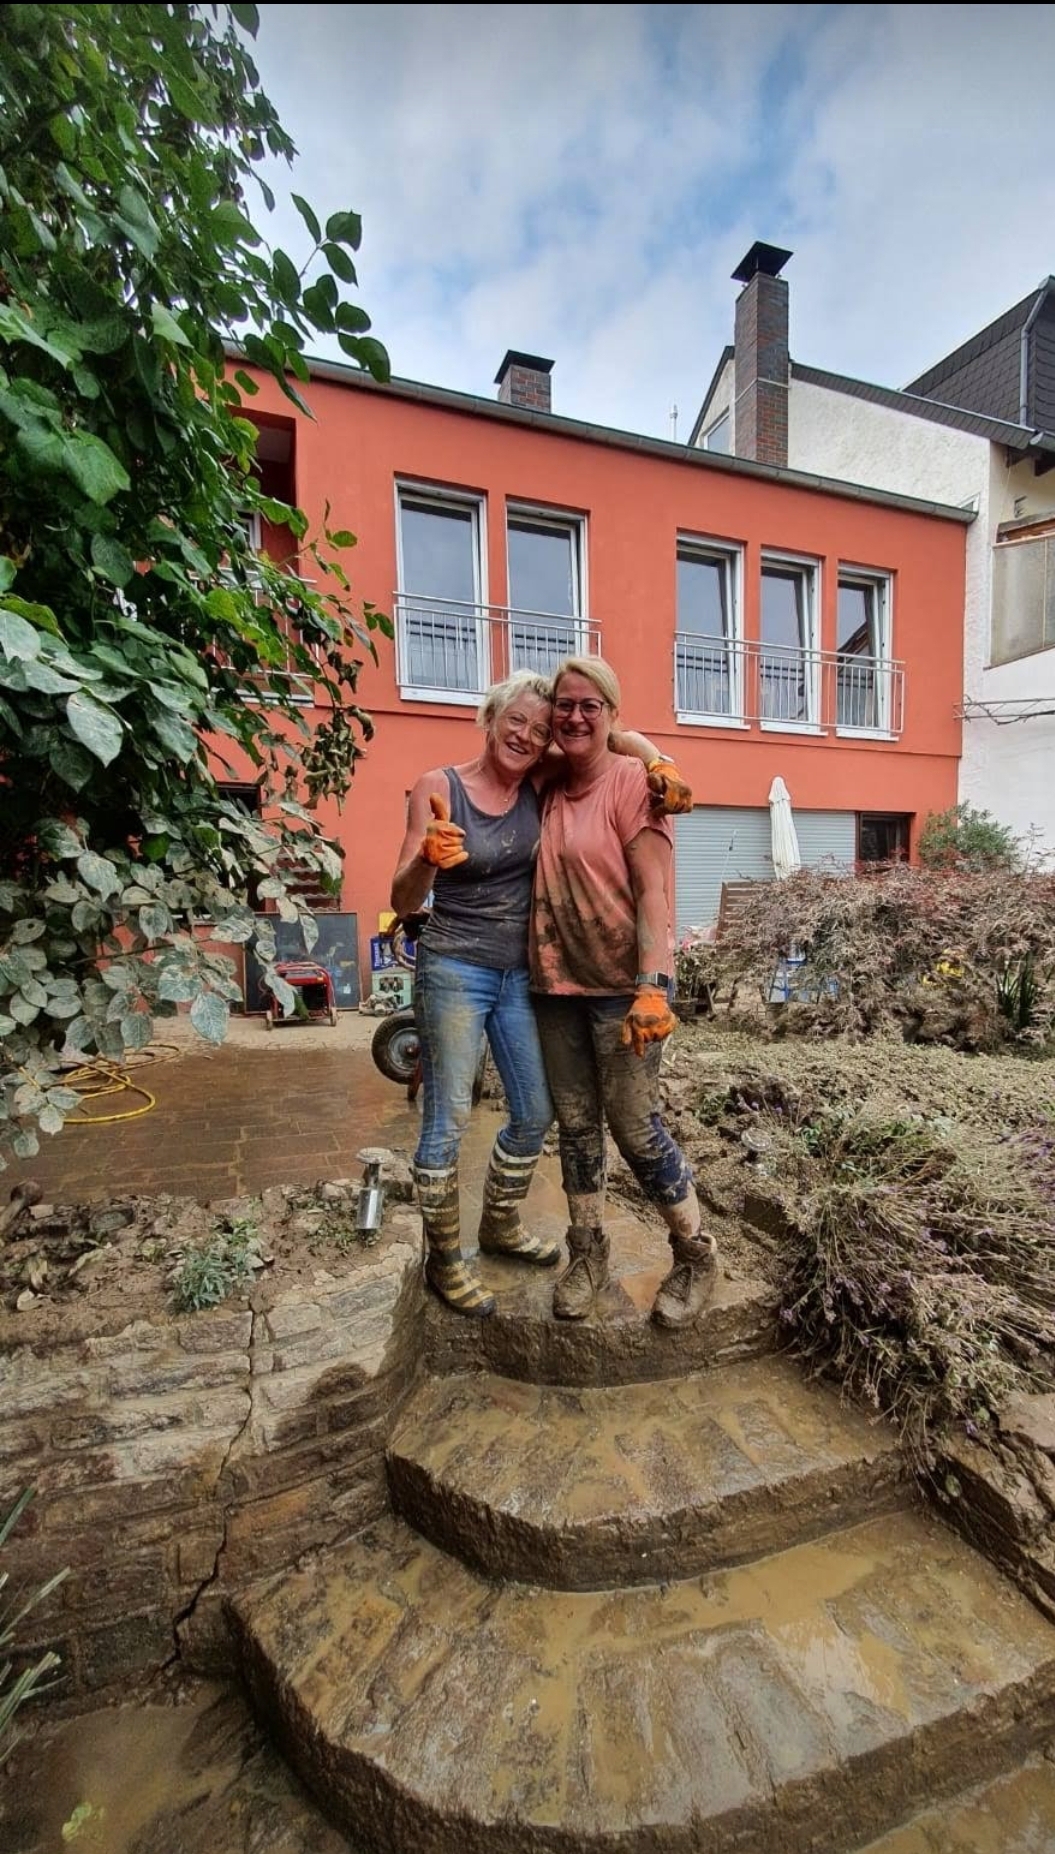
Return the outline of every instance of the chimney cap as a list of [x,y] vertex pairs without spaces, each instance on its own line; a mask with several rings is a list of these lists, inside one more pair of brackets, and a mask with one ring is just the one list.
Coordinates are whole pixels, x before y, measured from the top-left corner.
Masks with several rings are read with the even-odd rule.
[[511,367],[515,365],[548,375],[553,370],[554,360],[514,350],[508,350],[495,377],[495,384],[500,384]]
[[792,256],[793,252],[756,240],[731,277],[746,284],[758,273],[776,277]]

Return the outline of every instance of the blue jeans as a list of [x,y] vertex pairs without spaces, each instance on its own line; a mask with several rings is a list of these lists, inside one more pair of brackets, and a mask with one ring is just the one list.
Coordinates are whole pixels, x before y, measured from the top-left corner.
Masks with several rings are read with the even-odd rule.
[[621,1043],[622,1025],[633,996],[579,996],[536,994],[535,1004],[548,1077],[557,1113],[564,1189],[571,1196],[588,1196],[603,1192],[606,1181],[605,1122],[621,1154],[649,1200],[659,1207],[674,1207],[686,1200],[693,1182],[692,1168],[664,1125],[659,1110],[659,1076],[663,1045],[657,1041],[640,1057]]
[[432,953],[421,943],[416,956],[414,1005],[421,1046],[423,1093],[423,1125],[414,1163],[432,1170],[455,1165],[471,1112],[473,1082],[482,1041],[486,1034],[506,1095],[510,1115],[499,1136],[508,1155],[522,1158],[537,1157],[554,1116],[525,968],[498,971]]

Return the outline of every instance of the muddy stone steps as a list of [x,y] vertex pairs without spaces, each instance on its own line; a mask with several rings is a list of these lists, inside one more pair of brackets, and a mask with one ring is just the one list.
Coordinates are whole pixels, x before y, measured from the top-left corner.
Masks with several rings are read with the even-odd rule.
[[[479,1257],[480,1276],[497,1301],[495,1316],[484,1320],[454,1319],[435,1296],[429,1296],[426,1311],[426,1356],[431,1370],[442,1375],[482,1369],[534,1383],[591,1386],[662,1380],[772,1351],[776,1340],[774,1297],[760,1282],[720,1274],[712,1303],[697,1322],[680,1333],[664,1332],[647,1317],[659,1285],[670,1265],[670,1253],[663,1234],[648,1229],[628,1213],[615,1214],[606,1222],[612,1241],[612,1280],[587,1322],[557,1322],[551,1313],[555,1270],[534,1268],[489,1257]],[[532,1229],[562,1239],[565,1223],[554,1229],[544,1217],[532,1216]]]
[[843,1526],[904,1503],[909,1487],[893,1430],[841,1405],[831,1389],[808,1384],[790,1362],[771,1358],[722,1367],[686,1378],[597,1389],[541,1387],[484,1373],[428,1380],[396,1423],[386,1458],[394,1508],[430,1540],[484,1574],[574,1591],[682,1578],[786,1548],[838,1523]]
[[232,1603],[232,1625],[245,1679],[296,1769],[331,1813],[372,1854],[603,1854],[745,1854],[845,1854],[935,1799],[1015,1765],[1055,1728],[1055,1630],[989,1566],[929,1516],[908,1511],[864,1523],[744,1566],[669,1585],[590,1593],[493,1586],[392,1518],[366,1536]]
[[916,1815],[912,1821],[858,1850],[856,1854],[1051,1854],[1055,1847],[1055,1746],[1047,1757],[1039,1756],[1026,1760],[1014,1773],[1000,1777]]

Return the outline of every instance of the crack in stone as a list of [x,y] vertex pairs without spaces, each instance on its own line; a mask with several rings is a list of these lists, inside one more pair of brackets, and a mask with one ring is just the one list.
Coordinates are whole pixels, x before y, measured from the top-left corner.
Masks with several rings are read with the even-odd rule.
[[[162,1672],[180,1662],[183,1657],[181,1630],[193,1617],[205,1593],[216,1585],[219,1580],[228,1542],[228,1515],[221,1498],[222,1530],[211,1572],[202,1580],[187,1604],[175,1614],[172,1621],[173,1653],[163,1665]],[[225,1450],[214,1481],[213,1495],[220,1496],[227,1470],[252,1421],[255,1410],[254,1386],[255,1382],[254,1363],[259,1321],[267,1319],[262,1310],[250,1304],[250,1329],[247,1352],[247,1411]]]

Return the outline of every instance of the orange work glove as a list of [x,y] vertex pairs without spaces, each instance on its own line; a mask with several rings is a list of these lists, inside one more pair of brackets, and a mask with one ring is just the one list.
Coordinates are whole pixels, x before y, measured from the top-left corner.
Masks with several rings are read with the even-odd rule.
[[465,831],[451,822],[448,804],[438,794],[431,794],[429,800],[434,819],[428,825],[419,850],[422,859],[433,866],[445,870],[449,870],[467,861],[468,853],[463,847]]
[[675,1027],[675,1019],[664,992],[653,986],[640,986],[622,1026],[621,1041],[624,1047],[632,1044],[635,1056],[643,1056],[649,1044],[664,1040]]
[[647,771],[653,806],[667,814],[682,814],[690,812],[693,807],[693,795],[690,787],[685,783],[673,761],[666,758],[658,757],[648,764]]

